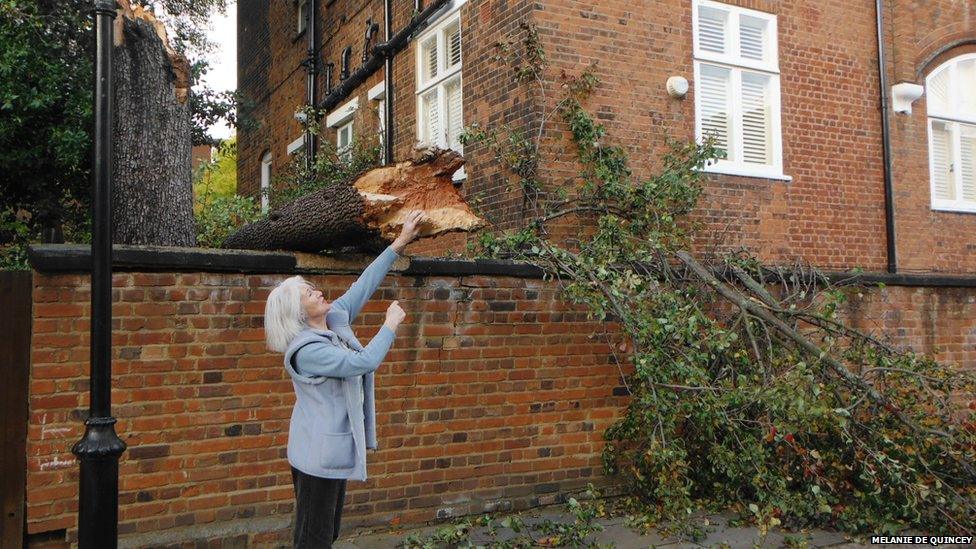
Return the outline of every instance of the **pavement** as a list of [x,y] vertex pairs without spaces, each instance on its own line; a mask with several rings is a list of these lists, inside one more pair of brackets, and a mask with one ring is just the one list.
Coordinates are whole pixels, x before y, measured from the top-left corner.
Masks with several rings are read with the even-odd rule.
[[[780,547],[837,548],[866,547],[851,541],[842,533],[819,530],[792,532],[774,528],[764,539],[755,527],[730,526],[728,521],[735,517],[730,514],[708,515],[707,536],[697,543],[672,537],[665,537],[656,531],[641,534],[627,526],[625,517],[600,518],[594,521],[604,526],[604,530],[586,538],[606,546],[610,544],[618,549],[644,549],[664,546],[669,549],[686,548],[773,548]],[[380,549],[404,547],[403,542],[410,535],[425,539],[450,522],[421,528],[392,531],[362,531],[342,537],[332,546],[336,549]],[[527,525],[536,524],[547,519],[571,524],[574,517],[566,511],[566,505],[561,505],[534,509],[520,514]],[[496,537],[488,536],[484,527],[477,527],[470,530],[469,537],[475,546],[481,545],[487,547],[492,539],[499,541],[510,539],[516,535],[512,530],[497,527]],[[532,532],[536,539],[545,537],[540,532]],[[450,547],[447,543],[433,547]]]

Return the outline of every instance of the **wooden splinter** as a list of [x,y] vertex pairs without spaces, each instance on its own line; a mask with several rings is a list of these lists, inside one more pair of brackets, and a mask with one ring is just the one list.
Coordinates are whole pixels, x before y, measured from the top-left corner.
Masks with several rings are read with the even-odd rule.
[[473,213],[458,192],[451,177],[465,162],[455,150],[421,149],[415,151],[412,160],[367,171],[350,184],[338,184],[318,190],[297,199],[274,212],[266,219],[244,226],[225,240],[224,248],[313,252],[344,247],[371,248],[382,242],[395,238],[407,213],[419,209],[426,213],[427,221],[422,225],[420,236],[431,236],[449,231],[474,230],[485,223]]

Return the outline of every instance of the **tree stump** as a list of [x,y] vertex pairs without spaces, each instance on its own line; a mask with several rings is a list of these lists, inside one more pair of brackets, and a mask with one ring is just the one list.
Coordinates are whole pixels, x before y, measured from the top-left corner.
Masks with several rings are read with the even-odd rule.
[[114,58],[113,62],[116,112],[113,123],[114,139],[113,162],[113,242],[123,244],[146,244],[180,246],[194,246],[196,242],[191,169],[191,113],[188,98],[190,83],[189,64],[186,58],[171,48],[162,22],[140,6],[131,6],[128,0],[118,0],[120,6],[114,29]]
[[430,236],[448,231],[476,229],[484,222],[474,214],[454,187],[452,174],[463,165],[463,159],[455,150],[423,149],[414,152],[412,160],[367,171],[350,183],[333,185],[302,196],[270,214],[268,218],[245,226],[229,236],[224,243],[224,248],[313,252],[344,247],[371,249],[396,237],[406,213],[419,208],[427,214],[427,222],[421,227],[420,236]]

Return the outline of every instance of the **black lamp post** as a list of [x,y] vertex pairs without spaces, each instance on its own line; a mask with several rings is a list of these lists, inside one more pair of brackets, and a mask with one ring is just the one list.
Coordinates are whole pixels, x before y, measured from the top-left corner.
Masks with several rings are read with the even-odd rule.
[[118,460],[127,447],[115,432],[115,418],[111,416],[111,298],[112,284],[111,263],[112,257],[111,208],[113,88],[112,66],[113,40],[112,27],[117,8],[115,0],[94,0],[95,50],[93,187],[92,206],[93,216],[92,229],[90,380],[90,412],[83,438],[73,446],[72,451],[80,460],[79,505],[79,546],[83,549],[117,547],[118,515]]

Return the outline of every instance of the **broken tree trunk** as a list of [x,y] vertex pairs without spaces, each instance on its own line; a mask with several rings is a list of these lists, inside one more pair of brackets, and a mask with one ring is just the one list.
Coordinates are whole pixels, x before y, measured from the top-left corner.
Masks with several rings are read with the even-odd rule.
[[456,151],[436,149],[415,150],[413,160],[367,171],[350,184],[335,184],[301,197],[270,214],[268,218],[245,226],[229,236],[224,243],[225,248],[314,252],[345,247],[364,249],[374,248],[378,243],[396,238],[405,214],[414,209],[424,210],[428,219],[421,228],[420,236],[430,236],[449,231],[475,229],[483,224],[463,200],[452,182],[452,174],[463,165],[463,159]]
[[196,242],[191,169],[191,117],[189,101],[189,65],[186,58],[170,48],[164,26],[149,12],[138,6],[131,6],[128,0],[120,0],[114,31],[114,79],[116,110],[114,121],[113,184],[113,242],[124,244],[148,244],[192,247]]

